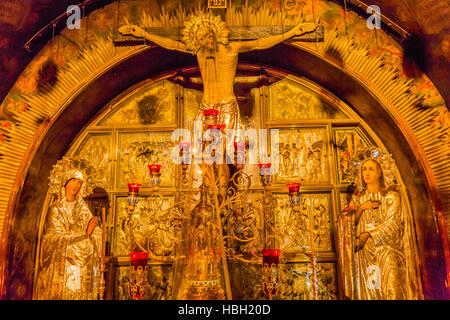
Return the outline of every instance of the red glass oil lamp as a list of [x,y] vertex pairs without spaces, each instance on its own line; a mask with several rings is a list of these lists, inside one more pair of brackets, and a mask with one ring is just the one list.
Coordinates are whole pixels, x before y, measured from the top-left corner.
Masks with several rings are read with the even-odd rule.
[[147,273],[148,269],[147,266],[148,252],[131,252],[130,255],[131,265],[130,263],[129,280],[128,289],[130,297],[136,300],[141,298],[145,295],[147,282]]
[[263,260],[262,281],[262,288],[264,293],[271,299],[273,295],[275,295],[277,290],[279,277],[278,272],[278,266],[279,262],[280,250],[278,249],[262,249],[263,256]]
[[301,185],[300,183],[291,183],[287,184],[289,191],[289,195],[291,204],[294,205],[299,205],[300,203],[300,194],[299,189]]
[[190,152],[191,143],[187,142],[182,142],[178,144],[179,146],[180,152],[179,154],[181,158],[181,166],[183,170],[186,170],[191,162],[191,150]]
[[219,111],[215,109],[208,109],[209,110],[205,110],[203,113],[205,119],[205,123],[207,126],[215,124],[218,122],[218,117]]
[[243,169],[245,162],[245,142],[234,142],[235,155],[236,163],[236,167],[239,169]]
[[128,200],[129,208],[132,212],[133,211],[138,201],[139,190],[141,186],[141,184],[137,183],[128,183],[129,192],[128,193]]
[[156,164],[150,164],[148,166],[150,173],[150,177],[151,185],[154,187],[159,187],[160,183],[161,179],[160,181],[161,172],[160,174],[161,166],[162,165]]
[[263,186],[268,186],[270,185],[272,181],[271,168],[271,163],[267,163],[263,164],[259,164],[260,172],[261,179]]

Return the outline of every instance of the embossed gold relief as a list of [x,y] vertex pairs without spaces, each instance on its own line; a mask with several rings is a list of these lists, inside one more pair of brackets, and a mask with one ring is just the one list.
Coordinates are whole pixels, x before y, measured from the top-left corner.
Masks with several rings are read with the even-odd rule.
[[238,261],[231,261],[227,264],[229,265],[230,281],[231,282],[233,298],[240,300],[262,300],[266,298],[261,288],[261,280],[262,274],[261,269],[262,269],[260,264],[253,264],[245,263]]
[[[291,241],[295,241],[286,253],[296,253],[311,252],[311,245],[313,245],[315,251],[322,252],[329,252],[334,251],[332,239],[330,204],[330,198],[329,194],[301,194],[302,200],[300,210],[300,215],[298,221],[292,220],[290,216],[289,199],[285,194],[276,194],[277,205],[275,211],[276,221],[276,225],[285,236],[280,246],[282,248],[286,247]],[[311,228],[313,236],[313,242],[311,242]]]
[[171,134],[167,133],[145,132],[147,133],[119,133],[119,147],[118,182],[117,184],[119,188],[126,188],[128,182],[141,183],[143,187],[149,186],[148,167],[149,164],[160,164],[164,169],[161,176],[161,186],[171,186],[174,182],[173,174],[174,166],[171,155],[172,148],[175,143],[170,140]]
[[111,126],[118,127],[130,125],[138,126],[143,125],[176,125],[177,89],[176,84],[166,80],[164,80],[150,86],[146,86],[130,96],[124,101],[118,104],[111,113],[107,115],[104,119],[100,121],[99,126]]
[[338,183],[349,183],[352,181],[351,172],[351,165],[350,161],[355,155],[359,153],[369,146],[369,143],[366,138],[363,137],[359,130],[353,128],[349,129],[335,129],[334,131],[338,164]]
[[[258,212],[262,212],[262,206],[261,204],[263,193],[262,191],[253,191],[247,193],[245,198],[235,202],[230,206],[232,211],[239,209],[240,214],[232,215],[225,219],[223,223],[224,231],[224,236],[226,240],[226,246],[227,250],[231,250],[237,254],[241,254],[245,257],[251,257],[251,251],[260,252],[263,248],[263,243],[262,234],[254,234],[253,230],[261,230],[263,222],[259,217]],[[237,241],[236,238],[241,239],[254,239],[249,241]],[[256,214],[256,219],[252,219],[251,216]]]
[[[145,300],[167,300],[171,299],[173,280],[173,269],[172,265],[156,265],[152,264],[148,266],[148,278],[146,292],[142,299]],[[131,299],[128,293],[129,275],[129,266],[118,266],[114,268],[116,282],[114,288],[114,299],[121,300],[131,300]]]
[[[314,300],[314,288],[313,284],[314,274],[310,263],[287,263],[280,265],[280,283],[279,290],[275,298],[281,300]],[[260,281],[261,277],[261,266],[257,264],[249,264],[233,261],[229,263],[230,277],[233,289],[233,298],[245,300],[261,300],[266,298],[262,293]],[[320,300],[335,300],[337,297],[336,263],[317,263],[316,279],[317,287],[317,298]]]
[[[116,204],[116,216],[115,247],[114,254],[117,256],[126,256],[134,249],[145,251],[150,248],[155,255],[162,257],[167,257],[172,255],[174,250],[172,238],[173,238],[173,230],[168,226],[158,224],[159,221],[162,221],[161,217],[156,215],[151,215],[148,213],[153,212],[149,206],[153,205],[146,198],[142,198],[137,202],[131,222],[133,227],[133,233],[135,241],[131,238],[129,226],[127,223],[128,216],[127,207],[128,205],[126,197],[117,197]],[[170,196],[164,198],[161,207],[162,210],[172,207],[174,203],[174,198]]]
[[335,300],[337,297],[336,270],[335,263],[317,263],[316,280],[316,289],[314,285],[314,273],[310,263],[290,263],[282,265],[280,278],[282,279],[280,288],[280,292],[278,296],[280,300],[314,300],[314,289],[317,293],[317,299],[322,300]]
[[279,134],[280,138],[279,147],[279,167],[277,175],[275,177],[275,183],[281,183],[291,181],[301,181],[305,183],[325,183],[329,181],[329,173],[327,135],[325,128],[311,129],[280,129]]
[[88,161],[92,165],[96,168],[97,173],[95,183],[96,185],[105,189],[109,189],[110,185],[111,173],[111,134],[89,134],[85,139],[85,140],[75,153],[79,157]]
[[348,117],[341,111],[333,107],[322,99],[320,95],[314,92],[310,89],[294,81],[284,79],[277,82],[269,87],[270,107],[269,113],[270,115],[270,120],[287,120],[291,121],[307,119],[347,119]]
[[[183,117],[184,123],[183,121],[184,128],[193,128],[193,123],[195,115],[196,115],[197,109],[200,104],[202,100],[203,92],[199,90],[184,88],[183,91],[183,99],[184,103],[183,112]],[[191,78],[192,81],[198,80],[201,84],[201,78]]]

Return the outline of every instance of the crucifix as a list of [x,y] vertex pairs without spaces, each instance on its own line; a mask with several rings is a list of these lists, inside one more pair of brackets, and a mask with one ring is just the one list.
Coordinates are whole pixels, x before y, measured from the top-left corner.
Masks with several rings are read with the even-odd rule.
[[[188,53],[196,56],[200,71],[204,89],[202,101],[199,106],[194,120],[204,122],[204,111],[211,109],[217,110],[219,115],[218,120],[222,127],[236,130],[241,128],[239,108],[233,87],[237,68],[239,53],[270,48],[290,38],[299,37],[305,41],[323,41],[323,28],[319,28],[313,23],[301,23],[292,27],[286,27],[287,31],[282,27],[241,27],[227,28],[219,16],[202,13],[190,17],[185,23],[184,28],[150,28],[144,29],[134,25],[121,26],[118,30],[123,36],[115,37],[115,45],[131,45],[135,43],[141,46],[142,42],[136,39],[143,38],[166,49]],[[213,177],[210,181],[215,181],[218,175],[217,186],[210,185],[210,190],[227,190],[230,177],[230,170],[227,164],[222,163],[204,167],[200,172],[214,172]],[[227,297],[231,300],[231,291],[229,281],[221,223],[217,199],[215,212],[218,216],[213,220],[217,223],[218,237],[214,232],[208,231],[210,236],[217,240],[221,254]],[[209,266],[200,261],[210,261],[205,258],[197,261],[199,270],[209,270]],[[199,276],[191,280],[200,283],[205,283],[203,276]],[[211,223],[202,222],[203,228]],[[212,265],[217,267],[218,260]],[[227,196],[223,194],[223,199]],[[195,228],[194,224],[190,227]]]
[[226,27],[224,23],[219,16],[213,16],[209,14],[198,14],[190,17],[186,22],[184,28],[167,28],[157,27],[144,29],[134,25],[121,26],[114,38],[116,46],[142,45],[142,41],[138,38],[143,38],[166,49],[179,51],[196,55],[202,78],[204,91],[202,101],[197,111],[195,120],[203,121],[203,111],[209,109],[219,110],[219,121],[229,129],[239,129],[239,109],[233,88],[239,54],[247,51],[268,49],[284,41],[292,38],[298,41],[313,42],[323,42],[324,38],[323,26],[318,26],[313,23],[301,23],[294,26]]

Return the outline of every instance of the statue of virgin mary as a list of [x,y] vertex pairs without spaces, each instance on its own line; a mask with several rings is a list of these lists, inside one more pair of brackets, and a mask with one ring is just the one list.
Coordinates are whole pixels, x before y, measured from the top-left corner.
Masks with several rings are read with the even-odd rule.
[[56,200],[50,207],[46,216],[41,243],[39,270],[37,285],[37,298],[41,300],[93,300],[97,299],[99,280],[99,259],[101,252],[101,242],[102,230],[97,224],[97,218],[93,216],[83,198],[91,193],[94,189],[93,179],[94,169],[85,160],[65,157],[53,167],[50,178],[50,192],[56,195]]

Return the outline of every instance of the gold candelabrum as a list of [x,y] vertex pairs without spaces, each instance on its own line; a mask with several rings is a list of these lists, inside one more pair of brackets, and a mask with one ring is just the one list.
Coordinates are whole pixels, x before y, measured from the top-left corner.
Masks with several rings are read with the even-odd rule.
[[[177,184],[174,206],[165,206],[165,197],[159,192],[161,166],[157,164],[149,165],[151,194],[144,197],[147,205],[136,213],[141,183],[129,183],[128,204],[128,225],[133,244],[133,254],[136,247],[154,261],[178,263],[183,260],[180,274],[179,289],[175,299],[232,299],[228,271],[227,259],[234,259],[245,263],[262,264],[262,289],[269,299],[273,299],[279,285],[279,268],[280,256],[298,239],[296,234],[282,250],[278,246],[284,242],[286,235],[278,226],[274,213],[275,201],[271,188],[273,178],[270,163],[260,163],[260,177],[264,189],[261,208],[250,201],[249,194],[251,183],[251,176],[244,172],[245,164],[245,152],[248,145],[243,141],[236,141],[234,145],[234,166],[235,171],[232,175],[226,162],[218,163],[215,148],[210,148],[211,159],[204,158],[194,169],[190,142],[180,142],[177,162],[179,167],[173,177]],[[301,210],[300,183],[288,184],[290,202],[289,225],[297,225],[302,218]],[[130,272],[130,296],[135,299],[142,297],[145,292],[147,264],[138,273],[133,261]],[[170,244],[182,250],[177,259],[174,255],[157,255],[150,239],[159,236],[158,231],[164,231],[169,238]],[[204,115],[203,131],[216,130],[215,134],[223,135],[224,126],[218,123],[218,110],[205,110]],[[146,223],[146,241],[140,240],[136,233],[140,226],[133,220],[133,216],[145,212],[150,218]],[[211,146],[211,142],[201,142],[202,151]],[[194,189],[194,183],[201,184]]]

